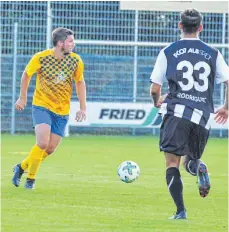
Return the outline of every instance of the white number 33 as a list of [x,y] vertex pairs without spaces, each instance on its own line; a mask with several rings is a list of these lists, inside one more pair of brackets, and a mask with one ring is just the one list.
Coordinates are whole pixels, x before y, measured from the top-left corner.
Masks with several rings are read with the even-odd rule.
[[[208,77],[211,71],[210,67],[206,62],[202,61],[201,61],[197,63],[193,66],[189,61],[184,60],[184,61],[179,62],[177,66],[177,70],[183,70],[184,67],[188,68],[186,72],[183,72],[183,78],[187,79],[188,80],[187,84],[185,84],[181,81],[178,81],[178,82],[180,86],[183,91],[188,91],[192,89],[194,87],[197,91],[202,92],[206,91],[208,88]],[[194,81],[193,72],[195,70],[199,71],[202,67],[204,70],[204,72],[203,73],[199,73],[199,79],[203,81],[203,83],[201,86],[198,81]]]

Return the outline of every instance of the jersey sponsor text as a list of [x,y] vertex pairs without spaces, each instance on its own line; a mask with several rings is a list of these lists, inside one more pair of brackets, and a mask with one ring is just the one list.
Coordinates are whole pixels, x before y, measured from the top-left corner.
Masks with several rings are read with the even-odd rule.
[[195,48],[188,48],[190,49],[184,48],[182,48],[178,50],[172,55],[176,58],[178,58],[178,56],[188,53],[198,54],[204,56],[205,59],[209,60],[211,59],[211,55],[210,55],[206,52],[203,50],[202,50]]

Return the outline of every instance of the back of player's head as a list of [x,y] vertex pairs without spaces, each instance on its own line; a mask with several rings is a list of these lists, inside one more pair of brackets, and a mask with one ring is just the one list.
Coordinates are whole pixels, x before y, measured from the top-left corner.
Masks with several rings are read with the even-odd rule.
[[57,45],[58,41],[65,41],[69,35],[74,35],[74,32],[71,30],[66,28],[60,27],[58,29],[57,27],[54,31],[53,29],[52,35],[52,39],[54,47],[55,46]]
[[195,9],[186,9],[185,11],[181,12],[180,16],[180,20],[182,25],[183,32],[189,34],[197,32],[199,27],[202,23],[203,17],[201,13]]

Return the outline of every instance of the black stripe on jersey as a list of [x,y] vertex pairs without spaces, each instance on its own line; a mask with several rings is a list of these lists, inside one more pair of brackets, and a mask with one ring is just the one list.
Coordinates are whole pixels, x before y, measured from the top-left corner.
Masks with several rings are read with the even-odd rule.
[[[210,118],[210,114],[201,110],[196,109],[192,109],[184,105],[178,104],[167,104],[166,107],[165,112],[161,111],[162,114],[175,116],[178,117],[189,120],[190,121],[203,127],[207,129],[209,129],[210,128],[206,128],[207,123]],[[183,115],[182,112],[176,112],[176,114],[175,114],[174,110],[175,112],[176,105],[179,106],[183,106],[184,108]],[[198,116],[197,112],[199,111],[202,115],[201,117],[200,115],[200,119],[198,122]],[[195,121],[192,121],[192,117],[193,119]],[[164,104],[166,104],[165,102]]]
[[183,116],[184,117],[189,120],[191,120],[191,119],[193,113],[193,109],[189,108],[190,107],[185,107],[184,111]]
[[167,114],[169,114],[172,115],[170,114],[174,115],[175,105],[173,104],[167,104]]
[[199,125],[203,126],[204,127],[205,127],[210,117],[210,114],[204,111],[199,123]]

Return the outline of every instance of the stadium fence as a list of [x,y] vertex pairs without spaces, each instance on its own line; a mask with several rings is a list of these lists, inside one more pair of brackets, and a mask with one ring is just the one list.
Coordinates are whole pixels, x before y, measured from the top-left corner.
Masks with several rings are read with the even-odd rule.
[[[19,94],[21,76],[25,66],[34,53],[51,47],[51,30],[60,26],[69,28],[76,32],[76,51],[82,58],[85,64],[85,78],[87,85],[87,102],[150,103],[149,90],[149,78],[154,66],[155,60],[161,48],[179,39],[179,32],[177,28],[177,23],[179,19],[179,12],[120,10],[119,2],[105,1],[83,1],[59,2],[30,1],[26,2],[6,1],[0,3],[1,23],[1,123],[1,132],[22,133],[33,132],[31,113],[31,105],[35,82],[35,77],[31,81],[28,92],[28,105],[23,112],[15,112],[13,108],[14,102]],[[201,39],[219,49],[228,63],[228,13],[204,13],[204,30],[201,34]],[[158,134],[158,128],[131,128],[125,127],[113,128],[95,127],[85,127],[70,128],[72,133],[107,134]],[[215,105],[223,105],[224,93],[224,85],[215,85],[214,100]],[[227,130],[217,130],[211,133],[221,137],[227,135]],[[77,101],[75,92],[71,100]],[[166,84],[162,90],[166,92]]]

